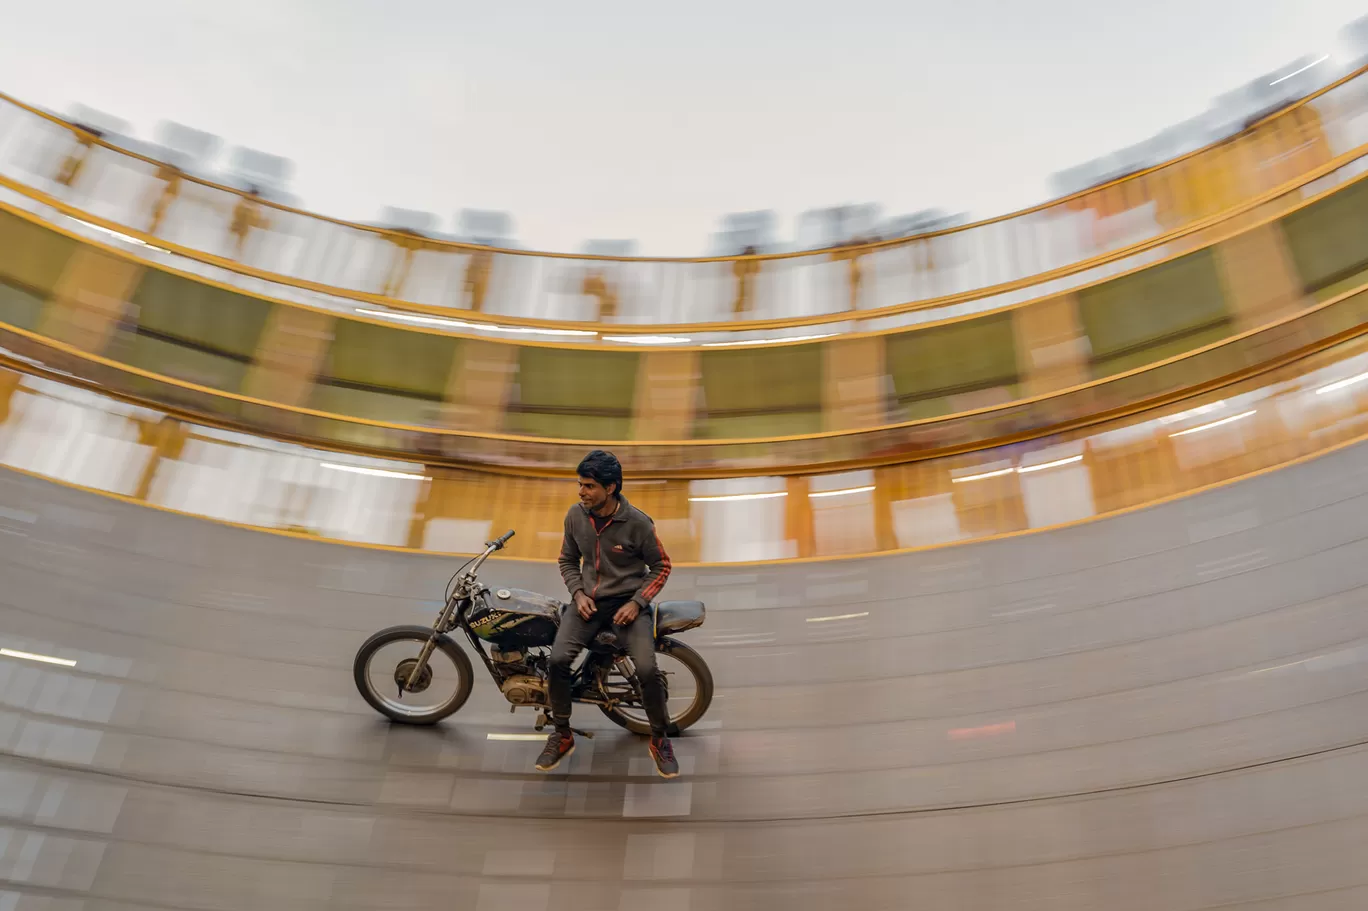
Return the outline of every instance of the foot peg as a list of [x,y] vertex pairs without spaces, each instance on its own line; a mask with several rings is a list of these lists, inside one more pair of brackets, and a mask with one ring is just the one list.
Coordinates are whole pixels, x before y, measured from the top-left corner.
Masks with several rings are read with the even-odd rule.
[[[537,732],[541,732],[551,723],[551,719],[544,713],[538,715],[534,728]],[[570,730],[572,734],[590,740],[594,739],[594,733],[571,727]]]

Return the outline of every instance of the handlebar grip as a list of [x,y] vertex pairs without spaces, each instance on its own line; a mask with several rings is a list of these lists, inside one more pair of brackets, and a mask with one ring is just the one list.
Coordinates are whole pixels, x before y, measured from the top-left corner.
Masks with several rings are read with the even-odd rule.
[[494,542],[501,550],[511,538],[515,536],[515,530],[510,529],[510,530],[500,537]]

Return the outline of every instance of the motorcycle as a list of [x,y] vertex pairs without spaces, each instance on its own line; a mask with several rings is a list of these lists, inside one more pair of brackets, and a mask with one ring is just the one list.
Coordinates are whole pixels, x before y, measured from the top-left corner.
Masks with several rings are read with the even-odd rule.
[[[571,606],[531,591],[501,588],[494,591],[479,581],[478,574],[487,559],[506,545],[516,532],[510,530],[465,564],[448,583],[444,606],[433,626],[399,625],[376,632],[359,648],[354,661],[354,680],[364,700],[376,710],[396,723],[430,726],[457,712],[467,700],[475,682],[472,665],[464,650],[448,634],[459,627],[514,711],[520,708],[538,709],[536,731],[550,723],[548,689],[550,651],[562,614]],[[671,733],[689,728],[704,716],[714,695],[711,671],[700,654],[673,636],[704,624],[707,608],[699,601],[664,601],[650,606],[650,619],[654,626],[658,670],[666,691]],[[590,644],[572,680],[572,701],[597,706],[611,721],[639,735],[651,733],[633,663],[614,632],[606,628]],[[385,657],[386,649],[398,646],[397,657]]]

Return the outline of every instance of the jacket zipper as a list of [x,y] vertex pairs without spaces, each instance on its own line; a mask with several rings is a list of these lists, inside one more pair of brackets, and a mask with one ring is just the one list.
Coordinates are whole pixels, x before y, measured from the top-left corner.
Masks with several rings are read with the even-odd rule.
[[[590,517],[591,528],[595,530],[596,537],[595,548],[595,586],[590,595],[590,599],[596,599],[596,593],[601,582],[600,571],[601,545],[601,531],[593,520],[593,515],[591,512]],[[608,521],[604,526],[604,530],[611,526],[612,522],[616,520],[617,511],[621,506],[620,502],[612,515],[608,517]]]
[[593,590],[590,595],[591,599],[596,599],[596,595],[600,582],[600,547],[599,534],[596,530],[595,563],[595,585]]

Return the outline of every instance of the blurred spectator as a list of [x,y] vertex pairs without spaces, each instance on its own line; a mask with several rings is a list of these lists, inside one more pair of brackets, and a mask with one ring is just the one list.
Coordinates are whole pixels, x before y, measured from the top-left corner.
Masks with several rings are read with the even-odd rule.
[[438,225],[437,215],[427,212],[390,207],[386,207],[382,212],[381,226],[395,233],[385,236],[389,243],[398,248],[400,254],[390,263],[389,270],[379,292],[386,297],[400,297],[411,272],[414,258],[417,252],[426,246],[425,240],[435,232]]
[[509,247],[513,245],[513,220],[511,215],[505,212],[470,209],[462,209],[457,216],[458,234],[465,242],[484,246],[499,247]]
[[846,205],[810,210],[800,215],[797,227],[797,247],[804,250],[819,250],[848,245],[856,238],[876,229],[880,218],[880,207],[876,204]]
[[[937,251],[953,245],[955,235],[923,236],[935,232],[943,231],[967,223],[967,217],[963,215],[951,215],[938,209],[928,209],[905,216],[890,219],[883,235],[888,239],[910,237],[918,238],[906,246],[912,260],[912,268],[915,273],[934,273],[938,264]],[[943,255],[939,258],[941,265],[946,265],[947,257]]]
[[125,121],[100,111],[78,104],[71,107],[70,122],[81,131],[73,137],[75,145],[66,154],[57,170],[54,180],[60,186],[72,187],[80,177],[96,141],[120,135],[128,131],[129,125]]
[[261,201],[262,195],[260,188],[250,184],[244,194],[239,197],[233,212],[230,227],[230,233],[234,239],[232,254],[232,258],[239,260],[243,258],[251,231],[255,229],[268,230],[271,222]]
[[457,215],[458,233],[459,239],[466,243],[479,245],[480,249],[471,250],[465,269],[464,282],[464,297],[469,309],[475,312],[481,312],[488,301],[488,292],[492,276],[494,251],[491,247],[513,247],[513,220],[510,214],[505,212],[473,209],[461,209]]
[[580,293],[596,299],[596,314],[594,318],[599,321],[610,321],[618,318],[620,299],[619,278],[622,273],[622,263],[617,259],[635,255],[636,247],[634,240],[592,240],[585,243],[583,252],[603,259],[586,261],[581,282]]
[[194,174],[207,173],[222,147],[222,139],[215,135],[174,122],[164,121],[158,124],[154,134],[160,152],[155,157],[179,171]]
[[244,147],[239,147],[232,150],[226,177],[232,185],[248,190],[254,190],[257,197],[279,201],[288,195],[288,188],[294,166],[288,159]]
[[753,288],[755,276],[759,274],[761,267],[761,261],[752,257],[759,255],[754,246],[748,246],[741,253],[741,258],[733,261],[733,270],[737,283],[736,297],[733,302],[732,310],[733,316],[739,316],[750,311],[753,305]]
[[147,230],[150,234],[157,234],[163,225],[168,211],[171,205],[179,195],[183,176],[180,170],[169,164],[160,164],[157,171],[157,178],[161,183],[161,188],[152,190],[153,199]]
[[465,300],[472,312],[481,312],[485,302],[492,271],[493,252],[486,248],[479,248],[471,251],[465,268],[464,289]]
[[618,314],[618,295],[610,283],[602,266],[591,266],[585,273],[582,284],[582,293],[597,300],[597,312],[595,318],[599,321],[614,320]]
[[732,213],[722,217],[720,230],[713,235],[707,255],[725,256],[734,255],[740,250],[750,247],[760,251],[771,251],[776,245],[776,219],[773,211],[765,210],[740,213]]
[[854,311],[858,309],[862,280],[861,258],[871,252],[866,245],[874,243],[880,239],[877,234],[871,233],[853,238],[850,245],[837,248],[831,253],[832,261],[846,261],[848,265],[848,309]]

